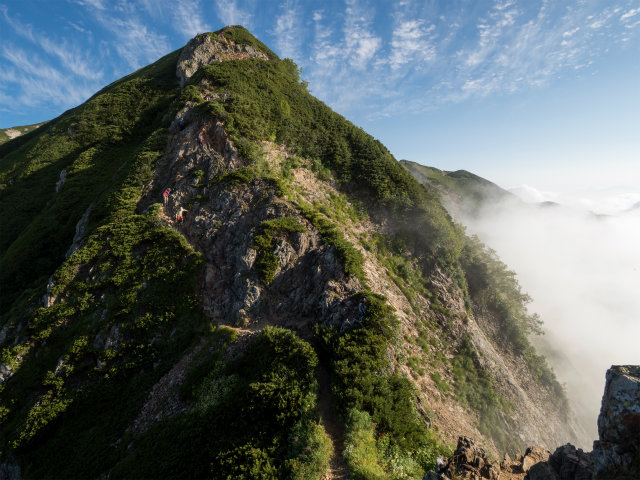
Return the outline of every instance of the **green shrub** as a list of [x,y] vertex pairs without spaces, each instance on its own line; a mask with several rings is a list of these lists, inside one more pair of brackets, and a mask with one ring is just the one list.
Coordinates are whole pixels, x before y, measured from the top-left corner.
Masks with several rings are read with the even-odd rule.
[[568,405],[565,392],[543,356],[538,355],[527,335],[542,333],[540,318],[535,314],[530,314],[526,308],[531,299],[527,294],[522,291],[514,272],[508,270],[505,264],[497,257],[496,252],[486,247],[476,236],[467,239],[466,244],[461,256],[461,264],[465,272],[470,295],[477,308],[487,309],[492,312],[498,327],[499,335],[494,335],[494,340],[504,349],[522,356],[526,361],[534,377],[554,394],[561,411],[568,412]]
[[388,478],[381,466],[375,439],[375,432],[370,415],[366,412],[355,409],[350,410],[347,418],[347,422],[344,457],[350,471],[355,480],[374,480],[378,479],[382,480]]
[[135,449],[123,453],[123,458],[111,472],[111,478],[282,478],[320,479],[316,473],[327,465],[329,448],[323,429],[318,423],[315,407],[316,387],[314,376],[317,358],[311,346],[291,331],[273,327],[268,327],[250,340],[243,355],[230,361],[221,361],[226,342],[219,345],[220,349],[189,374],[194,407],[181,414],[165,418],[135,440]]
[[214,183],[225,183],[229,185],[247,184],[254,180],[255,176],[255,172],[253,168],[249,167],[241,167],[241,168],[230,170],[225,171],[219,175],[214,179]]
[[290,449],[288,454],[289,460],[286,461],[286,469],[290,471],[289,475],[292,480],[319,480],[323,477],[329,466],[329,462],[333,453],[332,444],[326,433],[324,428],[319,422],[306,414],[299,422],[295,424],[291,431],[289,441]]
[[261,276],[262,281],[267,285],[273,281],[275,277],[275,273],[279,267],[278,260],[274,253],[275,243],[276,238],[281,237],[285,234],[305,231],[305,227],[299,223],[295,217],[281,217],[271,220],[263,221],[257,230],[258,233],[254,236],[252,247],[257,251],[256,267]]
[[326,217],[318,212],[310,205],[305,202],[300,201],[297,205],[299,210],[314,226],[322,236],[324,241],[335,248],[338,254],[339,259],[344,268],[345,274],[355,276],[360,282],[362,286],[366,288],[366,277],[364,273],[363,266],[364,259],[360,251],[355,248],[349,241],[345,239],[341,231]]

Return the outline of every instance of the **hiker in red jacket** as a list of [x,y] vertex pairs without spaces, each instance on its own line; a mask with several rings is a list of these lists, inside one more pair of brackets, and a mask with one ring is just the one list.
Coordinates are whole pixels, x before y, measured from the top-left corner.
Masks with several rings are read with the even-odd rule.
[[170,188],[166,188],[162,193],[163,199],[163,204],[166,205],[168,204],[169,196],[171,192],[171,190]]

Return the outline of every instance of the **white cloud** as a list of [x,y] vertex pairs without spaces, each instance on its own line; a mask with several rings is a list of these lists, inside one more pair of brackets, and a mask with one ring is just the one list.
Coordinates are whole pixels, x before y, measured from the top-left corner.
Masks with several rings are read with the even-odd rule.
[[281,57],[294,58],[298,57],[299,45],[300,47],[302,33],[298,26],[300,23],[299,15],[300,15],[299,7],[296,2],[287,1],[280,6],[281,12],[276,18],[276,24],[274,30],[275,41],[277,49]]
[[93,8],[99,10],[105,10],[106,8],[104,4],[104,0],[71,0],[72,2],[85,7]]
[[317,71],[321,73],[333,72],[342,50],[337,44],[331,41],[334,34],[333,30],[325,25],[323,22],[325,19],[323,11],[316,11],[313,13],[314,27],[314,38],[312,56],[312,62],[318,66]]
[[175,21],[174,28],[182,33],[189,38],[193,37],[199,33],[207,32],[211,29],[206,23],[200,11],[200,4],[199,0],[177,0],[175,6]]
[[[420,112],[451,102],[461,102],[470,98],[514,93],[526,89],[543,87],[561,76],[592,67],[612,44],[627,42],[637,30],[628,20],[616,30],[613,23],[626,11],[600,2],[585,2],[577,0],[562,4],[546,0],[532,3],[498,0],[491,1],[484,12],[476,16],[439,5],[407,0],[394,4],[389,38],[383,40],[383,30],[374,23],[376,13],[368,0],[345,0],[345,10],[341,16],[333,11],[316,9],[308,14],[314,25],[314,43],[305,69],[314,92],[333,105],[370,111],[373,117],[393,115],[399,112]],[[335,19],[341,17],[345,19],[341,35]],[[598,29],[588,27],[596,22],[603,25]],[[398,92],[402,92],[403,101],[395,101]]]
[[6,8],[1,8],[0,10],[8,23],[15,32],[35,44],[43,51],[58,58],[64,67],[68,69],[74,74],[83,78],[93,80],[98,80],[103,77],[103,73],[99,66],[99,62],[94,59],[90,59],[83,49],[76,45],[70,44],[65,40],[53,40],[42,34],[36,34],[32,26],[13,19],[9,16]]
[[69,21],[71,22],[68,22],[69,25],[76,30],[81,33],[89,33],[89,30],[86,29],[76,23]]
[[24,51],[12,45],[3,45],[0,55],[14,66],[4,68],[0,77],[5,83],[3,88],[11,88],[10,82],[18,87],[12,91],[12,95],[2,94],[8,99],[6,105],[16,108],[23,106],[35,106],[45,104],[51,104],[63,107],[67,107],[78,104],[85,100],[95,91],[94,83],[78,82],[71,82],[67,75],[49,64],[44,62],[36,55]]
[[567,31],[566,30],[563,34],[563,37],[570,37],[576,34],[580,29],[580,27],[575,27],[574,29]]
[[540,190],[525,184],[523,184],[518,186],[510,187],[507,190],[516,195],[526,202],[531,203],[536,203],[550,201],[556,201],[558,198],[558,193]]
[[115,36],[112,43],[117,53],[128,65],[132,69],[137,69],[159,58],[170,50],[170,46],[165,36],[155,33],[133,16],[126,19],[118,18],[110,15],[100,14],[95,17],[103,27]]
[[382,43],[380,37],[376,36],[372,28],[374,11],[372,5],[362,5],[359,0],[346,0],[345,24],[344,29],[346,53],[352,66],[357,69],[364,69],[380,48]]
[[437,28],[433,24],[426,28],[424,20],[407,20],[399,22],[393,32],[393,37],[391,43],[392,52],[389,60],[392,69],[396,70],[402,67],[409,62],[428,62],[434,59],[436,55],[436,51],[433,41],[433,31]]
[[253,17],[251,13],[238,7],[237,0],[215,0],[215,4],[217,9],[217,15],[224,25],[242,25],[250,29],[253,19]]
[[637,9],[632,9],[624,13],[620,18],[621,21],[625,21],[639,14],[640,14],[640,8],[635,8]]

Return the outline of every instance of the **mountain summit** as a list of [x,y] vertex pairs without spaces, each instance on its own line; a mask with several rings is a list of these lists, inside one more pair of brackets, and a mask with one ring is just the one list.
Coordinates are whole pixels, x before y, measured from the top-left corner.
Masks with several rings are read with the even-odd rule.
[[420,478],[462,433],[473,437],[495,456],[521,449],[524,444],[557,445],[578,437],[563,390],[527,336],[539,329],[539,320],[525,310],[528,298],[499,259],[452,221],[436,196],[414,180],[382,144],[311,96],[293,61],[280,59],[243,27],[227,27],[217,32],[198,35],[183,48],[103,89],[86,102],[33,131],[0,145],[1,365],[2,472],[40,478]]

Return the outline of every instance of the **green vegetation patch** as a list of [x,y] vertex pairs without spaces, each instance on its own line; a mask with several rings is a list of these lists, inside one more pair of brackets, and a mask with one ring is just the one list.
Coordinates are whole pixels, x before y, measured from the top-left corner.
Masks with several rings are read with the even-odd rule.
[[317,386],[314,377],[317,358],[311,346],[288,330],[268,327],[248,343],[244,355],[232,361],[222,361],[217,353],[209,364],[212,368],[200,381],[193,384],[192,397],[196,404],[184,413],[163,420],[134,441],[134,447],[111,472],[111,478],[210,478],[319,479],[326,469],[331,451],[330,444],[318,419],[315,404]]
[[496,391],[489,373],[480,366],[478,355],[474,349],[469,338],[464,337],[453,360],[453,370],[456,378],[454,386],[455,395],[459,402],[474,409],[479,415],[479,428],[482,433],[492,438],[500,450],[516,452],[525,447],[515,434],[516,425],[508,422],[503,413],[509,411],[510,405]]
[[299,210],[313,225],[319,232],[326,243],[332,246],[336,249],[340,261],[344,268],[345,274],[355,276],[360,282],[362,286],[366,288],[366,278],[363,267],[364,259],[361,252],[356,249],[344,236],[337,226],[324,215],[319,212],[306,202],[301,201],[296,205]]
[[[0,311],[5,315],[23,291],[32,288],[42,288],[49,277],[62,262],[74,236],[77,222],[93,203],[87,232],[101,223],[126,201],[138,201],[143,179],[149,179],[155,159],[165,150],[167,122],[162,121],[178,91],[175,78],[176,52],[143,69],[108,86],[85,103],[34,131],[0,146],[0,184],[4,185],[0,197],[0,276],[3,293],[0,297]],[[60,181],[62,171],[66,169],[66,181]]]
[[257,233],[254,237],[252,246],[257,252],[256,267],[261,276],[262,281],[266,284],[270,284],[274,280],[276,272],[280,265],[274,252],[275,244],[275,240],[285,234],[305,231],[305,227],[294,217],[282,217],[264,221],[258,226]]
[[308,93],[305,82],[301,82],[297,66],[292,61],[275,59],[267,62],[255,60],[229,61],[203,67],[191,80],[196,85],[204,76],[217,93],[229,93],[229,102],[208,102],[210,112],[224,122],[226,129],[237,145],[248,139],[256,141],[269,140],[287,145],[300,157],[312,159],[318,172],[332,171],[342,185],[362,200],[374,216],[382,214],[393,219],[393,227],[408,239],[413,239],[411,246],[427,254],[426,264],[437,259],[443,265],[452,264],[462,248],[462,238],[434,194],[427,192],[393,157],[383,145],[330,109]]
[[245,45],[249,45],[266,54],[271,59],[277,59],[277,56],[263,43],[250,33],[247,29],[239,25],[226,27],[225,28],[214,33],[213,36],[221,32],[222,32],[225,37],[237,44]]
[[[59,299],[52,307],[36,309],[30,316],[26,330],[28,344],[39,350],[37,355],[28,354],[16,363],[16,345],[6,346],[2,352],[3,359],[13,359],[15,375],[3,386],[2,401],[9,410],[3,428],[8,447],[25,461],[26,473],[36,477],[96,476],[116,451],[111,445],[131,421],[146,396],[146,390],[184,349],[202,320],[199,303],[195,296],[195,281],[201,266],[200,256],[189,247],[183,237],[154,218],[146,215],[131,215],[99,228],[89,238],[84,247],[74,254],[56,271],[51,293]],[[100,461],[85,464],[81,459],[89,457],[101,451]],[[88,419],[97,409],[106,421],[97,423]],[[69,456],[53,452],[68,451]]]
[[[19,137],[28,133],[35,130],[47,122],[42,122],[44,123],[40,123],[22,126],[18,126],[4,129],[0,129],[0,145],[9,141],[15,138],[19,138]],[[16,136],[16,132],[19,134]]]
[[[393,457],[392,451],[407,458],[420,450],[417,462],[424,473],[434,466],[437,454],[446,450],[435,438],[416,411],[413,401],[415,396],[414,387],[407,379],[392,372],[392,359],[389,340],[395,338],[398,325],[391,308],[382,297],[369,293],[363,296],[362,300],[366,306],[366,311],[359,324],[341,333],[334,327],[318,328],[318,334],[330,357],[335,377],[334,394],[341,413],[348,418],[346,430],[361,433],[353,433],[354,443],[352,447],[354,458],[369,458],[373,455],[368,430],[366,416],[376,425],[375,432],[376,437],[386,437],[384,448],[376,449],[377,461],[366,460],[369,466],[363,470],[374,472],[378,470],[372,463],[376,463],[389,470],[389,463],[384,457]],[[354,473],[360,470],[351,464]],[[361,413],[351,414],[354,409]],[[353,460],[356,464],[361,460]]]

